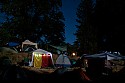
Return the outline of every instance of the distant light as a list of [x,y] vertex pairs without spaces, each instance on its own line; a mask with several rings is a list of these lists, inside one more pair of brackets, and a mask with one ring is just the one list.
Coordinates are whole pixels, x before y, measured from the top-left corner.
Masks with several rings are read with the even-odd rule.
[[77,54],[73,53],[71,54],[74,56]]

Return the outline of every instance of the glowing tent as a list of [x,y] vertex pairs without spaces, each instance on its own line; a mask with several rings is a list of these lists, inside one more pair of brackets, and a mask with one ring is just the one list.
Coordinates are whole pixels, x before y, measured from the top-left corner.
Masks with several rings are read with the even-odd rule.
[[32,54],[32,65],[37,68],[49,67],[53,67],[54,65],[52,55],[52,53],[44,50],[42,49],[36,49],[38,50],[34,50]]

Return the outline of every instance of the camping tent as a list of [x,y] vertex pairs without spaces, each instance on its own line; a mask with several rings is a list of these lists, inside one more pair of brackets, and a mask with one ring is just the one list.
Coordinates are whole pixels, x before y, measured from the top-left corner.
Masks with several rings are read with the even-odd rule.
[[0,47],[0,52],[11,53],[18,53],[18,52],[8,47]]
[[17,46],[20,44],[16,42],[8,42],[8,46],[12,47]]
[[34,50],[32,53],[32,61],[31,61],[33,66],[38,68],[45,67],[50,67],[54,66],[52,55],[52,53],[42,49],[36,49],[38,50]]
[[24,40],[26,41],[22,42],[22,50],[24,47],[24,45],[30,45],[33,46],[31,45],[35,46],[36,49],[38,49],[37,43],[32,42],[28,40]]
[[58,66],[61,67],[70,67],[71,65],[70,59],[69,59],[67,55],[64,54],[60,54],[56,61],[55,65],[58,67]]

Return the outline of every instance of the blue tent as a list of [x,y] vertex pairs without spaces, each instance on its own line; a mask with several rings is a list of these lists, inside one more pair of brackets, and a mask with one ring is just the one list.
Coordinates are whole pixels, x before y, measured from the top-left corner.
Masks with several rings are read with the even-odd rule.
[[9,41],[8,46],[12,46],[11,47],[19,45],[19,43],[14,42],[10,42]]

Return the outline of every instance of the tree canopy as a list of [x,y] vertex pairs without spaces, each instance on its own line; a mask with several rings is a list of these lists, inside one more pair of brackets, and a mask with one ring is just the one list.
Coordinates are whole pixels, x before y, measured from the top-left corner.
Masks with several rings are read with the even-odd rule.
[[96,29],[94,27],[93,23],[94,19],[93,21],[94,13],[94,5],[92,1],[93,0],[81,0],[81,2],[78,7],[77,10],[76,14],[78,18],[78,19],[75,20],[78,22],[78,25],[76,25],[77,29],[78,29],[75,35],[76,35],[77,41],[77,42],[79,46],[78,49],[79,47],[79,53],[83,54],[84,53],[93,53],[95,52],[97,47],[96,34]]
[[[49,43],[54,45],[58,45],[63,42],[64,42],[65,38],[65,25],[64,23],[65,19],[62,12],[61,13],[60,9],[62,6],[62,1],[60,0],[0,0],[0,12],[5,14],[4,15],[6,16],[6,20],[2,25],[2,31],[3,29],[8,33],[1,33],[8,36],[10,33],[9,39],[8,37],[2,38],[4,37],[2,36],[4,35],[0,36],[0,41],[8,42],[11,41],[21,42],[27,39],[32,40],[30,41],[36,42]],[[4,41],[5,39],[8,41]]]
[[95,11],[96,15],[95,17],[96,25],[98,29],[98,41],[99,39],[98,43],[100,47],[101,50],[113,51],[117,51],[122,53],[125,54],[124,47],[125,49],[125,43],[124,43],[125,41],[123,36],[125,31],[125,20],[124,22],[125,16],[125,11],[124,13],[125,7],[125,1],[123,0],[100,0],[96,1],[96,6]]
[[125,49],[124,51],[125,45],[124,35],[125,29],[125,20],[124,22],[125,16],[125,11],[124,13],[125,7],[125,1],[123,0],[88,0],[81,0],[81,1],[78,7],[77,11],[76,15],[77,14],[78,19],[76,19],[78,25],[75,26],[78,28],[78,29],[75,35],[76,35],[77,40],[76,40],[75,44],[77,44],[79,48],[82,53],[80,54],[87,53],[93,53],[101,51],[114,51],[119,52],[125,54]]

